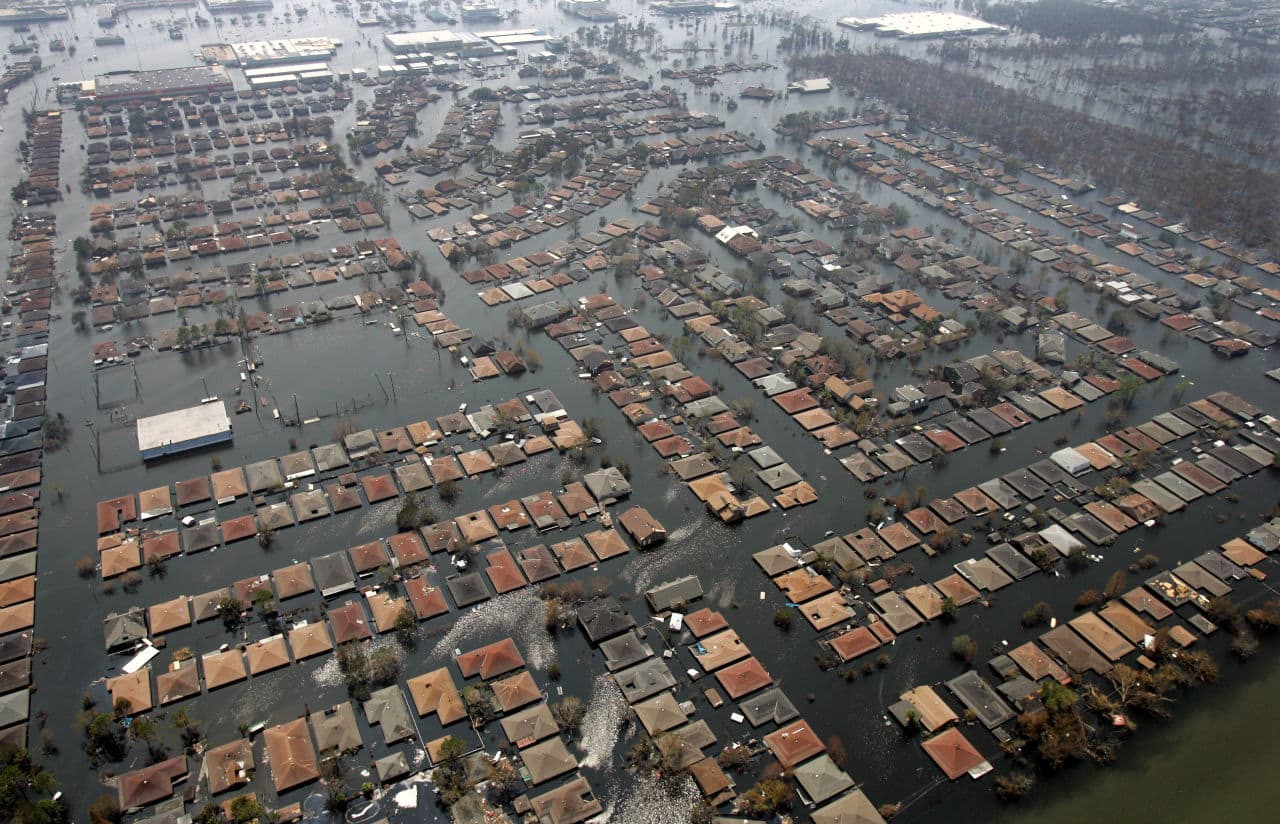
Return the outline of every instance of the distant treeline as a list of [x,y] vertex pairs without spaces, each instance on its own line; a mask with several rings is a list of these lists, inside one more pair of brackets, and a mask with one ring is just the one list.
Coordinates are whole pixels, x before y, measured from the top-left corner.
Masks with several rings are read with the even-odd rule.
[[879,50],[868,53],[837,52],[795,57],[792,64],[802,76],[826,76],[845,89],[885,100],[927,125],[949,128],[996,145],[1029,162],[1040,163],[1068,175],[1083,175],[1104,188],[1123,191],[1149,208],[1160,209],[1168,218],[1188,220],[1193,226],[1280,253],[1280,176],[1223,160],[1173,140],[1113,124],[950,69],[943,65],[907,58],[895,52]]
[[1094,38],[1149,37],[1184,31],[1186,27],[1169,17],[1146,10],[1099,5],[1081,0],[1037,0],[1033,2],[1000,3],[992,4],[978,3],[980,17],[990,22],[1036,33],[1044,37],[1078,41]]

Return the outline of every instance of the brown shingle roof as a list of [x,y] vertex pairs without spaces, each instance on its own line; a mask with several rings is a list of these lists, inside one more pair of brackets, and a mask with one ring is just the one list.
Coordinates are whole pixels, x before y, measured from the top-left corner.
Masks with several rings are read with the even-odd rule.
[[486,680],[523,666],[524,660],[512,639],[506,638],[499,641],[457,656],[455,660],[465,679],[477,675]]

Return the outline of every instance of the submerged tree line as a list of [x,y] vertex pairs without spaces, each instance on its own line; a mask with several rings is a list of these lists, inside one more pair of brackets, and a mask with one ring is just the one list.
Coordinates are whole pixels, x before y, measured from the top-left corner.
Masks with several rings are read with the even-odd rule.
[[1170,218],[1187,220],[1196,229],[1231,236],[1248,245],[1280,252],[1280,175],[1224,160],[1177,141],[1104,121],[950,69],[943,65],[912,59],[887,49],[863,53],[843,51],[809,55],[796,52],[792,64],[797,73],[813,76],[825,75],[845,88],[882,99],[909,113],[920,124],[950,128],[1000,146],[1003,150],[1045,164],[1063,174],[1084,176],[1105,188],[1124,191],[1148,208],[1159,209]]

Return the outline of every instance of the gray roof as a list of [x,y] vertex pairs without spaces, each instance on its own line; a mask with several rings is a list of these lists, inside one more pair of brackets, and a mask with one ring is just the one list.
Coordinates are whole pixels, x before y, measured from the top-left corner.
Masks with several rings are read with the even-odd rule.
[[756,472],[757,477],[772,490],[777,490],[794,485],[802,480],[801,476],[786,462],[766,469],[760,470]]
[[974,671],[970,670],[948,681],[947,686],[956,697],[969,709],[973,710],[981,722],[990,730],[1014,717],[1012,709],[999,696],[987,681]]
[[325,472],[345,466],[349,464],[349,460],[341,445],[333,443],[315,447],[312,452],[317,467],[320,472]]
[[854,783],[848,774],[839,768],[826,753],[795,768],[794,774],[805,794],[814,803],[820,803],[852,787]]
[[541,389],[529,393],[525,395],[525,399],[526,403],[532,404],[537,407],[539,412],[544,414],[562,411],[564,407],[553,392],[547,389]]
[[246,465],[245,473],[250,492],[258,492],[282,488],[284,481],[284,477],[278,463],[274,458]]
[[740,710],[754,728],[771,721],[780,725],[798,717],[799,713],[780,687],[773,687],[744,700],[739,705]]
[[625,633],[601,642],[600,649],[606,660],[606,667],[611,671],[621,669],[653,656],[653,651],[640,637],[633,629]]
[[530,739],[537,741],[559,734],[559,727],[554,717],[545,703],[539,703],[531,707],[503,717],[501,723],[503,731],[509,741],[514,744]]
[[633,703],[675,686],[676,680],[665,662],[657,658],[651,658],[635,666],[612,674],[627,701]]
[[576,760],[559,737],[554,737],[526,749],[520,754],[535,785],[575,769],[578,765]]
[[36,551],[31,551],[22,554],[0,559],[0,583],[34,574],[36,567]]
[[351,566],[346,552],[340,551],[311,559],[312,572],[317,586],[325,597],[353,588],[355,580],[355,574]]
[[461,608],[489,599],[490,594],[480,573],[471,573],[446,580],[446,585],[457,606]]
[[404,739],[414,737],[415,731],[403,693],[398,685],[392,685],[371,693],[369,700],[365,701],[363,707],[370,724],[380,724],[387,745]]
[[636,626],[635,622],[626,609],[615,598],[598,598],[580,606],[577,612],[578,620],[589,640],[593,643],[598,643],[603,640],[617,635]]
[[139,607],[135,607],[124,613],[109,615],[103,622],[105,648],[109,651],[130,645],[148,635],[144,611]]
[[374,764],[380,781],[385,783],[403,777],[409,773],[410,769],[403,752],[398,751],[377,759]]
[[874,805],[861,790],[856,790],[813,812],[812,817],[813,824],[886,824]]
[[713,416],[727,410],[729,408],[717,395],[688,402],[684,407],[685,414],[692,418],[699,419]]
[[771,397],[796,388],[796,384],[782,373],[777,373],[764,376],[753,381],[754,384],[763,391],[766,395]]
[[377,447],[377,439],[375,434],[370,428],[343,436],[343,445],[350,457],[354,459],[364,456]]
[[669,610],[681,604],[686,605],[703,595],[704,591],[697,576],[690,575],[662,583],[645,591],[645,596],[654,612],[661,612]]
[[763,469],[775,466],[784,461],[772,447],[765,445],[749,451],[747,454],[759,467]]
[[24,689],[0,697],[0,729],[26,721],[29,716],[29,708],[30,690]]
[[629,495],[631,491],[631,485],[617,467],[610,466],[587,474],[583,476],[582,482],[598,502],[604,503],[611,499],[618,499]]
[[315,736],[317,752],[322,757],[360,748],[363,742],[358,728],[354,711],[350,702],[342,702],[327,712],[313,714],[310,719]]

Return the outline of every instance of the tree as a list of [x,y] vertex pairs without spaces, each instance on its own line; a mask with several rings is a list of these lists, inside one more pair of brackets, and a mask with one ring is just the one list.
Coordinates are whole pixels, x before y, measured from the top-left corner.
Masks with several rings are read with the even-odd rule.
[[1280,627],[1280,600],[1272,599],[1263,604],[1263,606],[1249,610],[1245,615],[1246,620],[1259,632],[1268,633]]
[[968,634],[961,634],[954,637],[951,644],[951,649],[952,655],[963,662],[967,665],[971,664],[978,647],[976,642]]
[[1036,752],[1051,769],[1058,769],[1069,761],[1082,757],[1088,750],[1088,729],[1080,712],[1078,694],[1056,681],[1050,680],[1041,687],[1040,696],[1047,713],[1039,718],[1023,715],[1019,720],[1021,730],[1036,742]]
[[1014,772],[1008,775],[997,775],[994,781],[994,789],[998,798],[1005,801],[1012,801],[1022,798],[1028,794],[1034,785],[1034,776],[1024,772]]
[[227,631],[232,632],[239,630],[243,624],[244,620],[243,612],[246,608],[245,604],[233,597],[223,597],[218,603],[218,613]]
[[842,739],[839,735],[831,735],[826,742],[828,755],[838,768],[844,769],[847,761],[847,754],[845,746]]
[[232,800],[230,807],[232,821],[238,824],[245,824],[260,818],[263,814],[263,809],[261,805],[253,794],[244,794]]
[[60,799],[56,801],[50,797],[59,789],[52,774],[31,759],[25,749],[11,746],[0,747],[0,810],[4,811],[7,820],[20,824],[61,824],[70,820],[66,802]]
[[417,624],[413,613],[408,607],[402,607],[397,614],[394,623],[397,640],[407,648],[411,648],[414,644],[415,639],[414,635]]
[[90,805],[89,816],[91,824],[118,824],[122,819],[122,815],[115,798],[110,795],[103,795],[98,798]]
[[1135,375],[1127,374],[1120,377],[1118,387],[1112,395],[1112,399],[1119,408],[1130,409],[1134,406],[1139,392],[1144,385],[1144,381]]
[[438,761],[443,762],[448,762],[460,757],[466,752],[466,746],[465,742],[454,736],[448,736],[440,745],[437,751]]
[[128,729],[128,733],[131,738],[148,743],[152,742],[155,738],[156,734],[156,728],[154,722],[148,718],[140,716],[132,721]]
[[1112,668],[1105,676],[1115,694],[1116,701],[1125,708],[1139,710],[1156,717],[1166,717],[1170,715],[1168,705],[1172,701],[1166,696],[1172,684],[1169,680],[1148,672],[1140,671],[1122,663]]
[[265,588],[256,590],[253,594],[253,600],[258,613],[262,620],[268,621],[276,617],[279,613],[275,598],[270,589]]
[[1022,625],[1029,628],[1042,624],[1047,623],[1052,616],[1052,607],[1046,602],[1041,601],[1023,613],[1021,620]]
[[451,480],[445,480],[437,485],[437,491],[442,501],[450,505],[457,497],[459,493],[459,489],[455,481]]
[[511,760],[507,758],[500,758],[488,765],[487,778],[491,788],[497,793],[500,800],[505,801],[518,794],[524,786],[519,774]]
[[426,502],[425,498],[419,493],[415,492],[406,497],[396,517],[397,528],[403,531],[415,529],[423,524],[435,522],[438,518],[437,514]]
[[562,728],[570,731],[577,730],[581,725],[586,713],[586,706],[580,698],[570,695],[552,705],[551,710],[553,717]]
[[376,650],[368,658],[368,666],[369,680],[375,685],[380,687],[389,685],[394,682],[400,674],[401,666],[400,660],[394,649],[385,646]]
[[124,730],[115,713],[93,711],[91,708],[82,712],[79,721],[84,737],[84,751],[92,761],[117,761],[126,754]]
[[752,761],[752,755],[749,747],[738,744],[731,744],[723,749],[717,759],[718,763],[723,769],[741,773],[748,769]]
[[172,723],[174,727],[181,735],[185,745],[189,747],[199,740],[200,736],[199,722],[189,713],[191,712],[185,707],[178,710],[172,717]]
[[792,791],[790,784],[779,778],[769,778],[759,782],[746,791],[741,801],[745,812],[755,816],[768,817],[782,810],[789,809],[791,805]]

